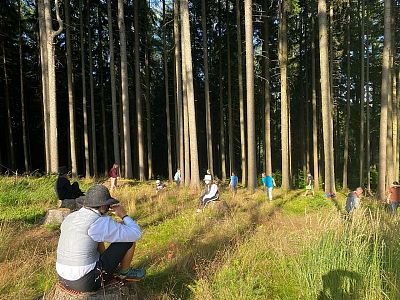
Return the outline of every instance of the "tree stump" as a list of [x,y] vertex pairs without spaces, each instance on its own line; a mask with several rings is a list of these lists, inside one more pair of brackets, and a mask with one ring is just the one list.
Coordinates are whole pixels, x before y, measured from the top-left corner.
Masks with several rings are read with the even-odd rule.
[[68,214],[69,215],[71,212],[72,211],[68,208],[59,208],[57,209],[52,209],[48,210],[45,217],[44,222],[45,225],[52,224],[61,224]]
[[94,292],[84,293],[66,289],[64,286],[58,283],[46,294],[42,298],[42,300],[139,300],[138,292],[138,288],[136,283],[132,282],[114,281],[98,291]]
[[206,209],[209,209],[219,214],[223,214],[224,215],[230,213],[230,209],[226,201],[222,200],[217,200],[219,201],[211,201],[206,205]]

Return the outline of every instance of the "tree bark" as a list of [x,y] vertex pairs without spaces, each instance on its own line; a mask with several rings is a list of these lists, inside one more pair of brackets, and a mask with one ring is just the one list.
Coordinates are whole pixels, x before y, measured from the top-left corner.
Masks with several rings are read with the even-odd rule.
[[322,109],[323,134],[324,140],[325,176],[325,193],[335,193],[334,160],[333,138],[332,125],[332,115],[330,93],[330,89],[328,51],[327,19],[326,10],[326,0],[318,0],[319,30],[320,63],[321,77],[321,87]]
[[243,87],[243,73],[242,50],[241,25],[240,10],[240,1],[236,0],[236,18],[237,34],[238,68],[238,89],[239,95],[240,117],[240,128],[241,150],[241,158],[242,180],[242,185],[245,186],[247,181],[247,168],[246,145],[246,125],[244,104]]
[[[125,173],[125,178],[133,178],[132,168],[131,151],[130,126],[129,105],[128,82],[127,55],[126,50],[126,37],[124,15],[124,5],[123,0],[118,0],[118,23],[120,38],[121,81],[122,108],[123,122],[124,155]],[[143,154],[138,164],[142,167],[140,175],[143,174]],[[140,125],[138,123],[138,127],[141,126],[141,122]],[[144,146],[142,144],[138,146]],[[139,178],[142,180],[144,178]],[[137,141],[140,143],[141,141]]]
[[289,109],[287,78],[287,22],[286,18],[287,4],[287,0],[283,0],[281,6],[281,10],[279,28],[279,51],[278,55],[280,71],[281,83],[281,138],[282,160],[282,189],[286,190],[290,189],[290,180],[289,178],[290,174],[289,170],[290,166],[289,157]]
[[[139,16],[138,12],[139,8],[139,1],[137,0],[135,1],[134,16],[134,29],[135,48],[134,52],[135,68],[135,96],[137,127],[138,158],[139,166],[139,180],[143,181],[146,180],[145,168],[144,155],[144,143],[143,130],[142,111],[143,111],[142,107],[140,73],[139,45]],[[126,89],[128,90],[128,85],[126,85]],[[130,115],[127,115],[128,120]],[[129,99],[127,96],[127,102]],[[128,73],[125,74],[128,76]]]
[[359,186],[363,186],[364,180],[364,158],[365,154],[364,149],[364,128],[365,118],[364,114],[365,96],[365,70],[364,66],[365,48],[364,35],[365,37],[364,22],[365,15],[364,4],[364,0],[361,0],[361,50],[360,48],[361,54],[361,59],[360,82],[360,140],[359,147],[360,145],[359,160],[360,163],[359,168]]
[[121,166],[120,153],[119,139],[118,118],[118,112],[116,94],[115,71],[115,64],[114,45],[113,32],[112,17],[111,0],[107,0],[108,24],[109,47],[110,55],[110,79],[111,87],[112,109],[113,138],[114,162]]
[[190,158],[191,166],[190,164],[191,172],[190,185],[193,187],[198,188],[200,183],[199,178],[198,153],[196,121],[195,107],[193,83],[192,60],[190,30],[189,17],[188,0],[183,0],[181,3],[182,37],[182,48],[184,53],[185,53],[183,62],[182,63],[183,65],[182,70],[186,69],[186,83],[185,81],[188,103],[188,118],[189,124],[190,146]]
[[255,133],[255,124],[254,85],[254,74],[253,35],[252,12],[252,0],[245,0],[245,30],[246,52],[246,88],[247,96],[247,128],[248,150],[248,187],[251,192],[254,192],[257,183],[256,180],[256,156]]
[[388,106],[388,97],[391,92],[389,88],[390,78],[390,60],[391,38],[391,0],[384,0],[384,44],[382,60],[382,73],[381,96],[380,130],[379,147],[379,159],[378,182],[378,200],[385,201],[386,183],[386,177],[387,165],[386,167],[387,152]]
[[213,153],[212,136],[212,132],[210,106],[209,78],[208,55],[208,45],[207,32],[206,11],[206,7],[205,0],[202,0],[201,4],[202,6],[202,17],[203,49],[204,76],[204,89],[205,97],[206,119],[206,134],[207,148],[208,168],[211,172],[211,174],[214,174],[213,169]]
[[315,42],[315,33],[314,18],[312,18],[312,28],[311,51],[311,56],[312,78],[312,113],[313,131],[312,136],[313,134],[313,161],[314,183],[314,188],[317,192],[319,189],[319,172],[318,149],[318,129],[317,108],[316,85],[316,65]]
[[227,91],[228,109],[228,134],[229,156],[229,170],[228,177],[234,170],[235,163],[234,150],[234,143],[233,124],[232,101],[232,93],[231,58],[230,36],[229,21],[229,16],[230,12],[229,5],[229,0],[226,3],[227,27],[227,81],[228,87]]

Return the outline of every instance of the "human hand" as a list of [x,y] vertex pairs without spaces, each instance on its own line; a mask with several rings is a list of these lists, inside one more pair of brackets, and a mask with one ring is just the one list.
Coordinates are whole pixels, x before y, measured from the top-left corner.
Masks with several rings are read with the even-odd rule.
[[116,215],[121,218],[125,216],[126,215],[127,215],[126,209],[121,205],[119,204],[115,205],[114,205],[110,207],[110,210],[114,212],[115,214]]

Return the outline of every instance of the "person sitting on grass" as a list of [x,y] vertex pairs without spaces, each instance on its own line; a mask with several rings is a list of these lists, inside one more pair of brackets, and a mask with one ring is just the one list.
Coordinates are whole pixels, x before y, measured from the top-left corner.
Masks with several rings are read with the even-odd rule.
[[196,212],[201,212],[208,203],[208,202],[217,200],[219,197],[219,193],[218,186],[215,180],[213,184],[211,180],[206,179],[205,182],[206,185],[201,197],[199,198],[199,202],[198,207]]
[[71,184],[69,179],[68,176],[68,172],[67,167],[63,166],[61,166],[58,170],[58,177],[55,183],[55,190],[59,200],[71,199],[75,199],[79,197],[84,195],[84,194],[80,189],[78,182],[75,182]]
[[158,193],[162,191],[166,188],[165,184],[160,181],[161,180],[156,180],[156,193]]
[[360,187],[357,187],[356,190],[353,191],[349,193],[347,198],[345,208],[348,213],[352,213],[355,210],[360,207],[360,196],[362,195],[363,191],[364,190]]
[[[135,248],[135,243],[141,236],[141,228],[127,214],[126,210],[116,199],[112,198],[108,189],[104,185],[97,184],[90,187],[85,196],[80,197],[77,201],[82,204],[82,208],[68,215],[61,225],[61,232],[58,243],[57,252],[56,269],[60,282],[65,288],[80,292],[90,292],[98,290],[114,277],[130,281],[136,281],[145,277],[145,269],[135,269],[130,267]],[[121,219],[121,224],[109,216],[105,214],[110,210]],[[104,242],[111,243],[106,249]]]

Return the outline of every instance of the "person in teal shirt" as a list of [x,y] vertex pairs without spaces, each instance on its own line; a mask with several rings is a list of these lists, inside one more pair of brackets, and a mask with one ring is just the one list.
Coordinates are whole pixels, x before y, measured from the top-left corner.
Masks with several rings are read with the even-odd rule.
[[272,191],[273,191],[273,187],[276,186],[275,182],[272,176],[270,175],[267,176],[265,173],[262,173],[262,183],[265,189],[266,189],[267,195],[269,200],[272,200],[273,196]]
[[231,174],[230,181],[230,188],[232,192],[233,196],[235,196],[237,191],[238,182],[238,178],[235,173],[236,172],[232,172]]

